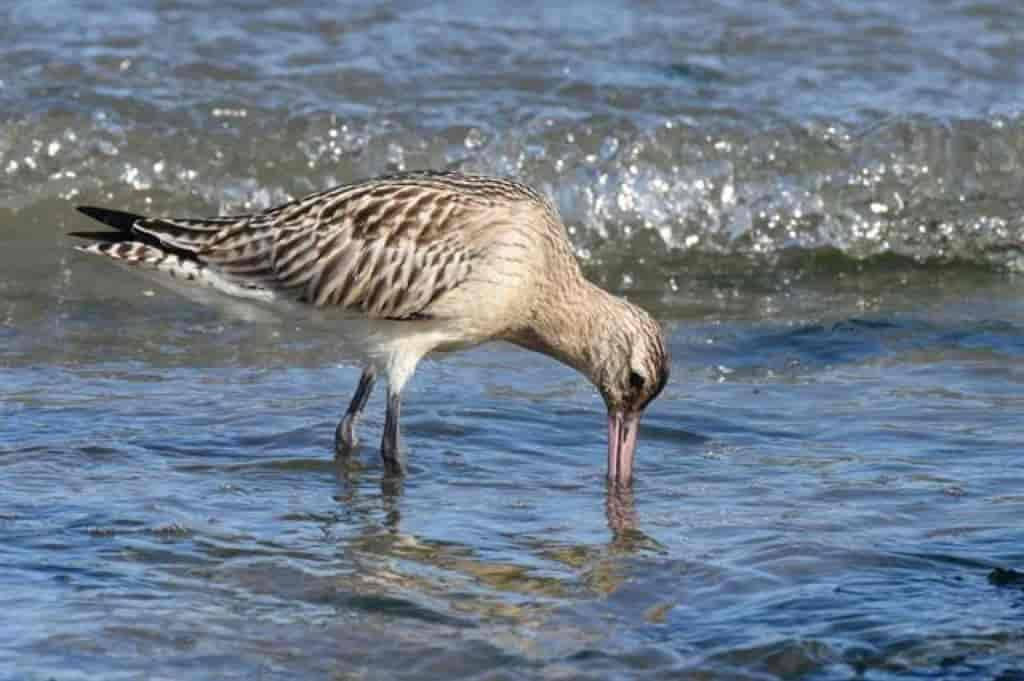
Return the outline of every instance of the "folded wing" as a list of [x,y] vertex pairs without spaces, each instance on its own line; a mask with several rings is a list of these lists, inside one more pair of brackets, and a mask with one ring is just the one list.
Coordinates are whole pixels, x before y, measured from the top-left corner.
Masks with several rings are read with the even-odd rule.
[[82,208],[85,213],[125,232],[124,238],[157,247],[216,271],[221,277],[249,290],[263,288],[292,294],[304,302],[323,307],[335,306],[359,311],[373,318],[408,319],[430,317],[432,303],[467,280],[479,254],[472,235],[487,227],[487,210],[494,205],[494,195],[468,193],[440,176],[415,174],[363,182],[312,195],[258,214],[204,219],[147,218],[105,209]]

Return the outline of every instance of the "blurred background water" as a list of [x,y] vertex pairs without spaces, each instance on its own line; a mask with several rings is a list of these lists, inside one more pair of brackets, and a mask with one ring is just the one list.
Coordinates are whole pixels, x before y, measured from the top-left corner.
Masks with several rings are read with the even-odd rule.
[[[1020,191],[1024,177],[1024,5],[1006,0],[524,3],[365,2],[140,0],[8,1],[0,13],[0,679],[783,678],[1024,678],[1024,577],[1024,465],[1020,458],[1024,410],[1024,224]],[[400,486],[383,483],[376,447],[383,418],[380,398],[370,402],[360,468],[340,471],[330,458],[333,428],[359,373],[330,333],[303,325],[254,323],[194,304],[129,273],[72,252],[68,231],[92,226],[72,206],[90,202],[167,216],[252,211],[328,186],[386,171],[453,167],[522,178],[554,197],[591,278],[642,303],[666,321],[673,353],[673,381],[644,421],[633,493],[605,491],[603,407],[586,380],[547,359],[498,345],[423,366],[410,388],[404,416],[412,475]]]

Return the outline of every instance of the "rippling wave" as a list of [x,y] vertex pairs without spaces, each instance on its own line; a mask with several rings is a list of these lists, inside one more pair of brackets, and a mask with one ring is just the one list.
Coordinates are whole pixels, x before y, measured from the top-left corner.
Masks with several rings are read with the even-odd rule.
[[947,122],[923,118],[891,119],[861,131],[837,124],[792,125],[761,131],[717,130],[669,119],[642,130],[607,117],[568,121],[542,117],[518,129],[484,132],[477,127],[444,129],[417,143],[417,133],[382,121],[355,124],[325,113],[291,123],[286,139],[246,147],[241,141],[281,137],[273,112],[209,111],[218,125],[215,132],[167,130],[168,139],[155,141],[148,126],[118,121],[104,114],[54,130],[51,120],[6,123],[0,131],[0,164],[7,181],[0,196],[9,211],[68,211],[76,201],[101,199],[158,212],[234,212],[260,209],[321,187],[383,172],[426,167],[457,167],[524,178],[554,196],[584,259],[626,251],[632,258],[687,254],[774,257],[786,252],[834,250],[857,259],[894,253],[918,261],[958,261],[1024,268],[1024,221],[1019,189],[1024,182],[1024,118]]
[[[658,6],[646,12],[612,2],[595,13],[569,13],[576,23],[556,50],[541,53],[531,48],[566,19],[537,8],[529,19],[498,22],[473,2],[463,12],[417,7],[404,12],[353,7],[346,16],[324,11],[254,13],[241,23],[230,8],[212,12],[207,27],[196,31],[186,5],[127,12],[121,31],[93,24],[91,12],[72,9],[87,33],[59,28],[44,42],[25,33],[58,10],[50,6],[18,5],[0,36],[9,40],[0,57],[17,68],[0,88],[0,204],[13,216],[31,215],[64,226],[76,201],[105,201],[165,214],[255,210],[323,187],[400,169],[457,167],[524,178],[555,197],[581,253],[595,268],[615,257],[738,256],[771,264],[782,254],[836,252],[854,260],[892,254],[920,262],[960,262],[1024,269],[1024,229],[1019,188],[1024,182],[1024,124],[996,57],[1017,38],[967,5],[951,17],[928,12],[915,21],[895,10],[849,10],[849,16],[802,27],[784,13],[751,10],[765,27],[721,7],[725,33],[702,36],[697,20]],[[958,22],[981,23],[974,51],[963,45],[957,65],[935,66],[938,55],[911,31],[961,32]],[[764,42],[770,30],[830,49],[834,58],[793,65],[790,51]],[[863,65],[862,51],[881,43],[908,71],[892,83]],[[935,94],[950,81],[970,76],[983,96],[975,108],[950,106]],[[773,67],[790,80],[788,93],[766,90],[762,78]],[[865,27],[860,43],[842,38],[846,20]],[[609,33],[600,16],[633,22]],[[367,51],[374,36],[389,41],[390,51]],[[850,83],[872,77],[873,98]]]

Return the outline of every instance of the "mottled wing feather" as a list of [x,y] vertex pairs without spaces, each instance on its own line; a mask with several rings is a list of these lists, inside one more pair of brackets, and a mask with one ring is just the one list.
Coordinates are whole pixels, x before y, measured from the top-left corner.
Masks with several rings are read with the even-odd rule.
[[349,191],[323,197],[320,201],[283,212],[277,220],[278,231],[270,252],[271,267],[280,285],[301,290],[301,299],[319,306],[335,306],[359,310],[371,317],[399,319],[424,316],[431,303],[463,282],[471,271],[473,253],[465,238],[474,222],[470,211],[458,208],[459,200],[442,189],[420,186],[385,186],[359,186]]
[[336,306],[360,311],[371,317],[402,319],[430,316],[430,305],[468,279],[478,253],[473,236],[487,227],[492,216],[489,210],[504,202],[529,200],[547,203],[531,189],[511,181],[454,174],[415,173],[368,181],[315,194],[255,215],[207,220],[142,220],[135,228],[173,247],[193,251],[197,258],[240,282],[294,291],[301,300],[319,306]]

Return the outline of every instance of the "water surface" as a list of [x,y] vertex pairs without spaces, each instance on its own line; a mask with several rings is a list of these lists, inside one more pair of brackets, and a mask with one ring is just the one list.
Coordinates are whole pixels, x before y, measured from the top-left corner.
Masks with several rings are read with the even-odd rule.
[[[528,4],[516,10],[490,3],[287,3],[10,2],[0,12],[0,596],[0,679],[192,679],[1019,678],[1024,672],[1024,464],[1024,317],[1022,187],[1024,10],[1013,2],[637,3]],[[667,325],[674,379],[643,421],[635,487],[628,494],[604,487],[604,407],[585,379],[545,358],[499,344],[423,365],[409,388],[402,417],[412,473],[401,485],[384,481],[376,445],[384,421],[381,395],[369,403],[358,464],[340,468],[331,457],[333,431],[359,370],[330,329],[255,321],[192,303],[98,259],[74,254],[66,232],[88,226],[72,206],[92,202],[165,215],[255,210],[323,187],[383,172],[448,167],[519,176],[553,196],[590,277],[650,308]]]

